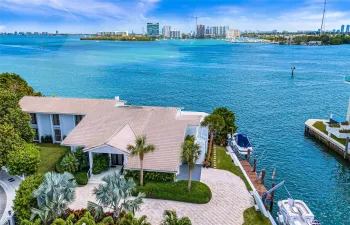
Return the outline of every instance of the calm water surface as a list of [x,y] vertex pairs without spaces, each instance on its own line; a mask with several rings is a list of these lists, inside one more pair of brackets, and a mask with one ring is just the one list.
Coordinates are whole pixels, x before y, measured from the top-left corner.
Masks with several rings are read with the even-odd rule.
[[[230,44],[223,41],[198,40],[146,42],[107,42],[81,41],[76,37],[8,37],[0,36],[0,71],[14,72],[20,74],[37,90],[47,95],[70,97],[111,98],[117,95],[133,104],[183,107],[187,110],[194,110],[210,112],[213,107],[226,106],[235,112],[240,132],[247,132],[252,138],[259,159],[258,169],[266,168],[268,176],[267,187],[271,182],[271,172],[276,168],[276,182],[285,179],[288,190],[294,198],[304,200],[323,224],[350,224],[350,167],[348,163],[310,138],[303,135],[305,121],[309,118],[326,118],[331,112],[345,118],[350,87],[343,82],[345,75],[350,75],[350,46],[307,47],[303,46],[284,46],[264,44]],[[277,199],[287,199],[287,191],[281,188],[276,195]],[[295,77],[291,77],[291,64],[296,66]]]

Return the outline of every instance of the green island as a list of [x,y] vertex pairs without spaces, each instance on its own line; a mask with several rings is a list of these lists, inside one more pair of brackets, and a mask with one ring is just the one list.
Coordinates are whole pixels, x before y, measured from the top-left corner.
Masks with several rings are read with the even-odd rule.
[[83,37],[79,39],[82,40],[91,40],[100,41],[104,40],[111,41],[155,41],[155,38],[151,37],[143,36],[100,36],[95,35],[88,37]]
[[269,35],[261,36],[263,39],[272,41],[273,42],[277,42],[281,44],[289,44],[302,45],[307,43],[311,41],[322,41],[323,46],[324,45],[335,45],[350,44],[350,36],[348,35],[343,34],[335,35],[330,35],[324,34],[320,36],[310,35],[303,35],[293,36],[290,39],[288,35],[284,36],[280,35]]

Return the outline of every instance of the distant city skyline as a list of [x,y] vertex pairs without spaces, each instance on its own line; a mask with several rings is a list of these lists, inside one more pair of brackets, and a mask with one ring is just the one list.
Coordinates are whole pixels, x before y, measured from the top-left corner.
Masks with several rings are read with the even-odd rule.
[[[323,0],[290,0],[280,1],[268,0],[264,1],[254,0],[243,1],[215,0],[198,1],[174,0],[131,0],[125,1],[91,0],[1,0],[0,5],[0,32],[29,31],[44,31],[54,33],[57,29],[62,33],[95,33],[99,31],[111,31],[120,30],[138,33],[142,33],[146,27],[147,22],[158,23],[161,27],[168,25],[184,33],[188,33],[196,30],[196,20],[190,17],[199,16],[198,23],[208,26],[226,25],[238,30],[267,31],[276,30],[281,31],[286,30],[290,31],[305,30],[318,30],[321,25],[323,6]],[[350,24],[350,5],[344,0],[334,0],[327,3],[326,24],[326,30],[340,29],[341,25]]]

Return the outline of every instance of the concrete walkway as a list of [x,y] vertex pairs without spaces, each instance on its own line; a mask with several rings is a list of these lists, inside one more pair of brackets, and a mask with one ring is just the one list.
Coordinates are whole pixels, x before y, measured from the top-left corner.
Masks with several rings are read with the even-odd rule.
[[[12,210],[13,202],[13,201],[15,197],[15,192],[18,188],[20,183],[21,183],[21,179],[19,177],[15,176],[8,175],[5,171],[0,169],[0,189],[4,190],[5,194],[6,195],[1,195],[1,192],[0,195],[0,225],[4,224],[7,220],[8,212],[10,210]],[[1,214],[1,208],[4,203],[4,211],[2,215]]]
[[[155,225],[161,224],[163,211],[170,208],[176,210],[179,217],[188,216],[194,225],[211,225],[215,224],[226,225],[239,225],[243,224],[243,214],[244,210],[254,205],[253,197],[248,192],[244,183],[239,177],[227,171],[214,169],[203,169],[202,171],[201,182],[206,183],[210,188],[212,192],[212,198],[210,202],[206,204],[195,204],[164,200],[150,199],[144,199],[144,203],[141,208],[141,211],[136,213],[137,218],[143,215],[148,215],[148,221]],[[96,184],[89,184],[83,187],[78,187],[76,193],[76,199],[74,203],[70,205],[70,208],[78,209],[87,207],[87,201],[95,201],[92,191]]]

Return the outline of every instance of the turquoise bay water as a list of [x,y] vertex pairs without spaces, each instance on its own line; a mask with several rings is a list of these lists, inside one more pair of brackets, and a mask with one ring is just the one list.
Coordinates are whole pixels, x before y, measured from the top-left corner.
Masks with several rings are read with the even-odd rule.
[[[183,107],[187,110],[194,110],[210,112],[213,107],[226,106],[235,112],[240,131],[250,135],[259,158],[258,169],[266,168],[268,176],[267,186],[270,187],[273,168],[276,168],[276,183],[285,179],[288,190],[294,198],[304,200],[323,224],[350,224],[350,164],[310,138],[304,136],[304,122],[309,118],[325,118],[331,113],[345,117],[349,95],[350,86],[344,83],[344,75],[350,75],[350,45],[321,47],[285,46],[262,44],[230,44],[223,41],[211,40],[164,41],[154,42],[107,42],[81,41],[76,37],[8,37],[0,36],[0,72],[16,72],[27,80],[31,86],[47,95],[70,97],[111,98],[117,95],[133,104]],[[281,188],[276,194],[277,199],[287,199],[287,191]],[[291,64],[296,66],[295,77],[291,77]]]

